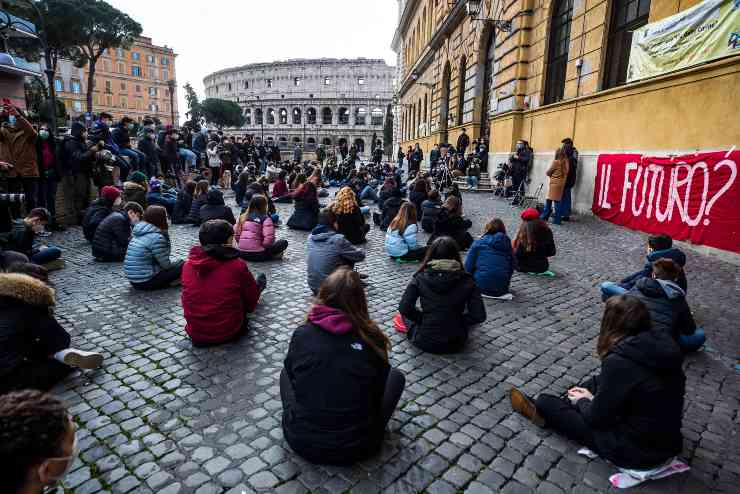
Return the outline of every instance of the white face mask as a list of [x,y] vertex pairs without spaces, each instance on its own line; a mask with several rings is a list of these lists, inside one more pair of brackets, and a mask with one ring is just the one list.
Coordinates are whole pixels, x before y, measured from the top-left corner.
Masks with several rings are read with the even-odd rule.
[[52,485],[63,480],[67,475],[70,471],[79,453],[77,437],[76,432],[74,437],[72,454],[64,457],[48,458],[45,462],[54,461],[67,461],[67,464],[64,470],[59,476],[55,477],[51,477],[46,480],[50,483],[47,485]]

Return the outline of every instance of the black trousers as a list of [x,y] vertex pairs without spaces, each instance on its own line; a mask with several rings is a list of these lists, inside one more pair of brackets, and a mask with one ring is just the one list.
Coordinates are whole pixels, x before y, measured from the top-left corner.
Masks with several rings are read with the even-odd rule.
[[410,250],[402,256],[395,258],[404,261],[419,261],[423,259],[426,253],[427,249],[426,247],[419,247]]
[[265,250],[260,252],[256,252],[240,251],[240,257],[249,262],[260,262],[271,261],[284,252],[288,246],[288,241],[283,239],[275,241],[270,247],[265,248]]
[[151,279],[141,283],[131,283],[134,288],[140,290],[150,291],[169,287],[170,285],[181,277],[184,261],[181,260],[173,264],[170,268],[162,270],[156,274]]

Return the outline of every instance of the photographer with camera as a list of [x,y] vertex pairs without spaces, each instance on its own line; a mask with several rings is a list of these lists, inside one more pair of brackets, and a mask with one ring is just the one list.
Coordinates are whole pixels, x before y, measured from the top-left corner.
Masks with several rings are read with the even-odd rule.
[[87,140],[87,128],[80,122],[72,122],[70,135],[66,136],[60,147],[60,156],[62,171],[62,184],[65,202],[65,214],[67,221],[81,225],[85,210],[88,206],[90,201],[90,192],[91,176],[97,153],[105,149],[102,140],[91,146]]
[[519,190],[526,179],[530,169],[532,158],[532,151],[526,140],[518,140],[516,146],[515,153],[509,159],[511,182],[511,187],[507,187],[506,195],[507,197]]
[[[4,172],[8,179],[8,192],[25,194],[25,208],[28,212],[36,206],[39,172],[36,153],[36,141],[38,134],[17,108],[11,105],[8,99],[4,97],[0,118],[2,122],[0,129],[0,161],[11,165],[8,169],[6,165]],[[12,204],[11,213],[13,217],[20,217],[20,205]]]
[[59,231],[63,229],[58,223],[56,217],[56,195],[58,184],[62,176],[62,171],[61,164],[58,154],[60,145],[57,139],[50,131],[47,125],[43,124],[39,129],[38,133],[38,137],[35,144],[37,157],[37,161],[40,173],[38,196],[38,206],[48,209],[51,214],[51,219],[49,229]]

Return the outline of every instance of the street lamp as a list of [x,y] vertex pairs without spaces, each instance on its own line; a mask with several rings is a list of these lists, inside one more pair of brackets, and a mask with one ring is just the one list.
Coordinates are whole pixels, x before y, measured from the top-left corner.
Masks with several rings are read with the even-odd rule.
[[167,81],[167,83],[169,90],[170,103],[171,117],[171,124],[175,127],[175,122],[174,99],[174,93],[176,89],[176,84],[175,80],[171,79]]

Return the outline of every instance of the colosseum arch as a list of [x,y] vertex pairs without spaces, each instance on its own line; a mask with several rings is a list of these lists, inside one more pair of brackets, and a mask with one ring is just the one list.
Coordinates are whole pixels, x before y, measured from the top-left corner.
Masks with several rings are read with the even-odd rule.
[[323,109],[322,107],[321,118],[322,124],[332,124],[333,122],[333,113],[330,107],[324,107]]

